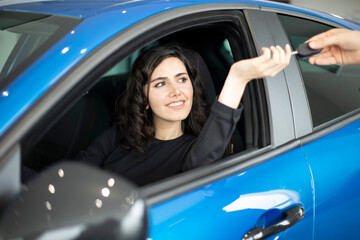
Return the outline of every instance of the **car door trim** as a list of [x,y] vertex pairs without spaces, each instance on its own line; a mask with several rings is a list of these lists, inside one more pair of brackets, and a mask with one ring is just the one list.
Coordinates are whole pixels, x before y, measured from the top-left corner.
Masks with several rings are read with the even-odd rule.
[[297,12],[289,10],[279,8],[267,7],[263,7],[262,5],[261,10],[261,11],[266,12],[280,13],[281,14],[290,15],[294,17],[299,17],[301,18],[315,21],[330,25],[332,25],[339,28],[344,28],[344,25],[339,24],[332,21],[319,16],[311,15],[305,13]]
[[[312,132],[313,127],[312,125],[311,114],[308,102],[305,88],[297,61],[296,61],[295,57],[292,57],[289,65],[284,69],[284,73],[286,81],[286,84],[288,89],[293,118],[295,133],[296,138],[306,135]],[[262,12],[265,22],[270,23],[268,26],[272,34],[275,44],[284,47],[285,45],[290,43],[279,19],[278,18],[276,13],[272,12]]]
[[[279,146],[295,138],[294,124],[292,114],[291,100],[289,96],[287,83],[283,71],[282,71],[273,77],[264,79],[265,88],[268,101],[269,119],[271,138],[271,143],[275,146]],[[253,36],[254,42],[256,43],[258,55],[262,55],[261,47],[276,45],[270,26],[272,24],[267,24],[268,14],[257,10],[244,10],[245,16],[247,18],[250,30]]]
[[323,125],[316,127],[312,133],[301,138],[300,137],[301,143],[301,145],[304,145],[313,141],[329,134],[346,126],[360,119],[360,109],[355,110],[355,111],[345,114],[338,118],[332,120]]

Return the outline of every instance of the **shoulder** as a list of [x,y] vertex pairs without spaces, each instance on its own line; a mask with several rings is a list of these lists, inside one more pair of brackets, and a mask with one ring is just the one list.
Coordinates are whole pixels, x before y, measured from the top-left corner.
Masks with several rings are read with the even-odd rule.
[[108,147],[112,147],[116,145],[118,145],[118,141],[121,135],[121,131],[117,124],[111,127],[102,132],[94,141],[96,145],[105,145]]
[[103,132],[102,133],[102,134],[98,136],[101,138],[111,138],[109,139],[115,138],[115,139],[119,136],[117,135],[122,135],[119,133],[121,133],[120,129],[118,125],[113,125],[113,126],[109,128]]

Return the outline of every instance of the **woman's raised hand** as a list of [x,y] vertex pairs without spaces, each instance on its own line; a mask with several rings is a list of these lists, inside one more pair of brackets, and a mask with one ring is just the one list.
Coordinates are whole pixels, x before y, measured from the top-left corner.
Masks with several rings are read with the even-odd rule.
[[263,55],[250,59],[242,60],[237,62],[233,64],[230,70],[218,99],[222,103],[233,108],[237,108],[239,104],[245,88],[247,83],[253,79],[259,78],[270,77],[274,76],[285,68],[289,64],[291,56],[291,50],[289,45],[286,45],[285,50],[279,46],[267,48],[262,48]]
[[291,50],[289,45],[286,45],[285,50],[279,46],[267,48],[262,48],[263,55],[250,59],[244,60],[234,63],[228,75],[234,73],[236,78],[244,80],[247,82],[253,79],[257,78],[272,77],[285,68],[289,64],[291,56]]

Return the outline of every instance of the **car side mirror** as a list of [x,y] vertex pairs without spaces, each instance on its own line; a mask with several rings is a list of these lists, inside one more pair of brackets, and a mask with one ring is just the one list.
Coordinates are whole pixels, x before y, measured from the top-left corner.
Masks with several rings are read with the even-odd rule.
[[146,205],[135,185],[111,173],[86,165],[74,162],[63,162],[45,171],[27,185],[21,191],[2,214],[0,222],[0,239],[123,239],[146,239],[148,226]]

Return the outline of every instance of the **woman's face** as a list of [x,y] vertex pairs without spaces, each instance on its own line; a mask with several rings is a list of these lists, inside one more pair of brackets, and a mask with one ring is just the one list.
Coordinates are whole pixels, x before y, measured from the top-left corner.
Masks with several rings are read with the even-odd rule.
[[178,58],[174,57],[170,57],[162,61],[154,70],[150,78],[149,95],[149,106],[152,110],[153,114],[153,119],[155,126],[164,126],[166,124],[181,124],[182,120],[186,119],[189,114],[192,107],[193,95],[193,87],[185,66],[183,62]]

